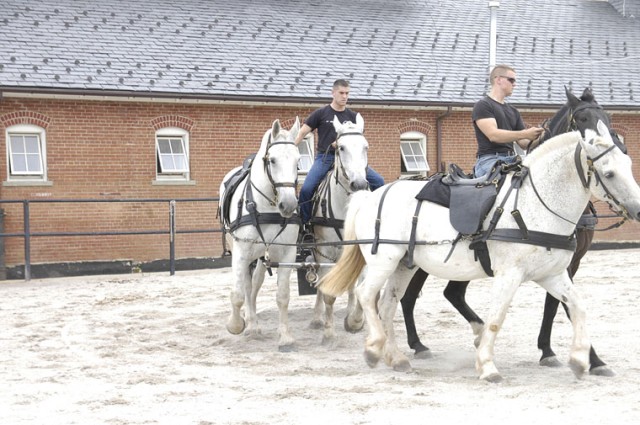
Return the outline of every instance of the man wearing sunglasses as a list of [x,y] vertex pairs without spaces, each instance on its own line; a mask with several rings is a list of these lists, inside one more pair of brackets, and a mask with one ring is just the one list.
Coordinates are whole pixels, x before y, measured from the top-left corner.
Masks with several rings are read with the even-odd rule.
[[489,173],[496,162],[500,160],[506,163],[514,163],[517,157],[514,147],[514,142],[524,149],[533,141],[538,139],[543,133],[544,129],[540,127],[534,127],[526,128],[519,111],[504,100],[511,95],[516,84],[516,72],[512,67],[505,65],[496,65],[490,74],[491,88],[489,94],[478,101],[473,107],[472,118],[478,146],[476,163],[474,169],[474,176],[479,177]]

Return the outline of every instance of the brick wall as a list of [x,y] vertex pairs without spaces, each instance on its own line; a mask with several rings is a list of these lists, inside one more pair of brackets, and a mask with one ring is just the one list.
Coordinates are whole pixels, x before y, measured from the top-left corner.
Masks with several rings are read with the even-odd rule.
[[[37,124],[47,129],[48,176],[53,186],[0,186],[0,200],[155,198],[192,198],[217,197],[221,179],[230,169],[240,164],[247,155],[256,151],[264,133],[278,117],[287,128],[298,114],[302,120],[313,108],[231,106],[136,102],[109,102],[66,100],[43,100],[4,98],[0,101],[0,127],[3,131],[0,141],[2,152],[6,152],[4,132],[7,126],[19,123]],[[453,112],[442,121],[442,164],[437,163],[437,118],[443,111],[418,111],[364,108],[360,110],[365,118],[366,136],[370,144],[370,164],[390,182],[400,176],[399,136],[405,131],[420,131],[428,136],[428,161],[434,173],[451,162],[469,171],[474,161],[476,147],[469,111]],[[52,204],[34,202],[31,206],[31,232],[146,230],[168,229],[168,208],[166,204],[142,203]],[[133,236],[32,238],[32,264],[81,261],[110,260],[148,261],[168,258],[168,237],[164,235]],[[197,184],[174,186],[152,184],[155,178],[155,130],[168,125],[177,125],[190,131],[191,178]],[[176,237],[176,254],[177,258],[218,257],[223,252],[219,234],[189,234]],[[179,230],[210,228],[219,228],[214,203],[178,203],[176,221]],[[626,138],[631,158],[640,157],[637,144],[640,122],[637,115],[614,115],[613,127]],[[597,233],[596,240],[640,241],[640,226],[627,223],[620,230]],[[5,257],[7,266],[24,264],[24,246],[21,238],[6,238]],[[5,204],[5,232],[22,232],[22,204]],[[523,113],[525,121],[532,125],[541,123],[549,114]],[[6,161],[2,161],[0,167],[2,182],[7,178]]]

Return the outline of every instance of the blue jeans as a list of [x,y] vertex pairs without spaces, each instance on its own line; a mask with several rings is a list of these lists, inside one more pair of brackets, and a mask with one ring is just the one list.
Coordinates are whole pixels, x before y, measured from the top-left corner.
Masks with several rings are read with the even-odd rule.
[[483,155],[478,158],[476,163],[474,167],[474,176],[479,177],[483,176],[490,172],[496,162],[500,160],[508,164],[514,163],[516,161],[517,155],[512,155],[505,153],[497,153],[493,154],[489,154]]
[[[315,160],[306,177],[299,194],[299,201],[302,223],[308,223],[311,217],[312,211],[312,199],[314,194],[321,182],[333,167],[335,159],[335,155],[332,151],[331,153],[321,153],[317,154]],[[384,179],[376,172],[368,166],[367,171],[366,178],[372,191],[384,185]]]

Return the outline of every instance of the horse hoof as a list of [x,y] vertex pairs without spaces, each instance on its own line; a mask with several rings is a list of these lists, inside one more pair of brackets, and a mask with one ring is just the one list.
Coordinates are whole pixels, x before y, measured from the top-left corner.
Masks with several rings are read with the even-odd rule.
[[240,320],[236,322],[232,321],[231,320],[227,323],[226,328],[228,332],[234,335],[238,335],[242,333],[245,328],[245,323],[244,319],[241,318]]
[[357,333],[361,331],[363,327],[364,323],[364,321],[359,322],[352,326],[349,321],[348,315],[344,320],[344,327],[347,332],[352,333]]
[[397,372],[410,372],[412,369],[410,362],[407,360],[403,360],[393,365],[393,370]]
[[295,344],[284,344],[286,345],[281,345],[278,347],[278,351],[284,353],[292,352],[296,352],[297,350]]
[[499,373],[492,373],[488,375],[485,377],[481,379],[483,379],[488,382],[493,383],[498,383],[502,382],[503,378],[502,377]]
[[585,368],[580,364],[572,360],[570,360],[569,365],[570,368],[574,374],[578,379],[582,378],[585,372]]
[[556,356],[549,356],[551,357],[541,358],[539,362],[540,366],[550,367],[554,368],[563,366],[562,365],[562,363],[558,360]]
[[418,343],[416,348],[415,346],[414,351],[413,357],[417,359],[431,359],[433,358],[433,354],[431,354],[431,350],[429,350],[429,347],[426,347],[420,343]]
[[372,368],[376,367],[380,359],[380,357],[369,351],[365,350],[365,360],[367,364],[370,368]]
[[309,328],[312,329],[323,329],[324,327],[324,322],[320,320],[312,320],[309,325]]
[[616,376],[615,372],[610,368],[606,365],[602,365],[604,366],[599,366],[591,369],[589,372],[590,375],[608,377],[612,377]]

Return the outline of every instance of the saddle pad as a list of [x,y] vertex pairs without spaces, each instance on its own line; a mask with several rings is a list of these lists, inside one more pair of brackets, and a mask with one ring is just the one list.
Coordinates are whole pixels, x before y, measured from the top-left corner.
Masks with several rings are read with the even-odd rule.
[[450,209],[450,222],[455,229],[462,234],[469,235],[474,234],[480,230],[485,217],[495,202],[497,195],[497,188],[493,185],[483,187],[467,186],[456,186],[451,188]]
[[443,184],[442,181],[443,176],[438,176],[437,178],[429,180],[416,196],[415,199],[422,201],[429,201],[435,203],[444,207],[449,208],[450,204],[450,197],[451,191],[449,186]]
[[225,191],[224,195],[224,199],[221,200],[222,209],[224,212],[223,223],[228,226],[230,223],[230,214],[231,200],[237,188],[247,175],[249,173],[251,165],[256,154],[250,154],[243,162],[243,166],[224,182]]

